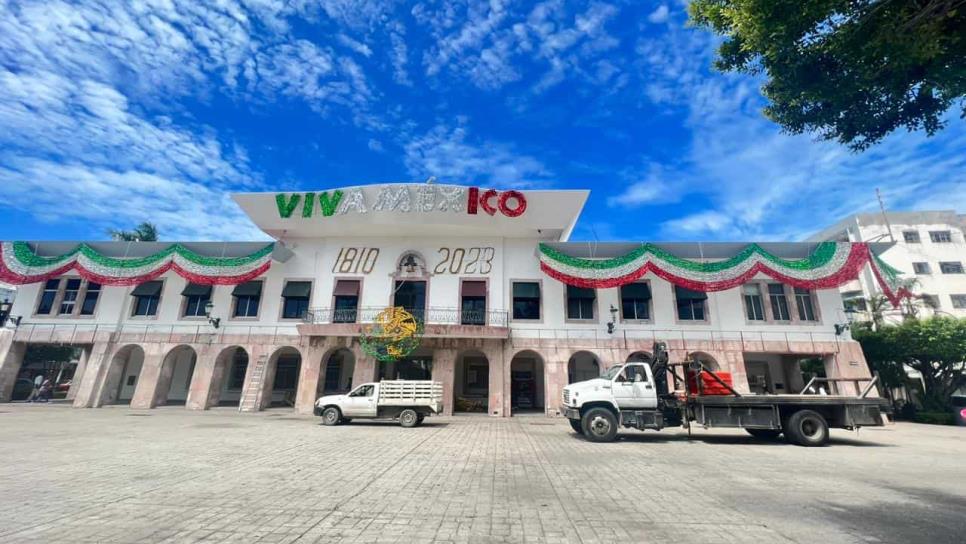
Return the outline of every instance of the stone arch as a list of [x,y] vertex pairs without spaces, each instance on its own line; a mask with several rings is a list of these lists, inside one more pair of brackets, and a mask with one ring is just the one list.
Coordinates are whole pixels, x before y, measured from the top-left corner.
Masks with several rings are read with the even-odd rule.
[[128,344],[117,349],[112,356],[100,396],[101,404],[130,404],[137,386],[137,382],[141,379],[141,371],[143,367],[145,356],[145,352],[142,346],[137,344]]
[[533,350],[523,350],[513,355],[510,361],[510,415],[528,411],[544,413],[547,405],[546,396],[546,378],[545,371],[546,367],[543,355]]
[[636,351],[628,356],[626,360],[627,363],[636,362],[650,363],[654,360],[652,354],[646,351]]
[[317,388],[317,392],[321,395],[339,394],[348,392],[353,387],[353,376],[355,368],[355,355],[350,349],[344,347],[333,350],[322,359],[323,368]]
[[457,353],[454,381],[453,400],[454,412],[478,412],[487,413],[489,406],[490,382],[489,378],[490,370],[490,360],[481,350],[472,349]]
[[264,379],[261,400],[259,404],[259,410],[272,406],[279,406],[294,407],[295,405],[302,362],[302,353],[294,346],[284,346],[275,350],[269,358],[265,368]]
[[250,363],[250,356],[244,347],[236,345],[222,349],[215,359],[212,377],[205,408],[222,405],[229,406],[238,406],[241,400],[248,367]]
[[721,370],[721,366],[715,358],[706,352],[698,351],[690,353],[690,357],[694,360],[701,362],[704,366],[710,370],[715,371]]
[[599,376],[601,372],[601,363],[599,357],[595,354],[589,351],[577,351],[571,355],[567,365],[568,383],[573,383],[592,379]]
[[160,406],[170,404],[185,404],[189,393],[198,358],[197,352],[192,346],[183,344],[174,347],[164,356],[158,378],[154,396],[154,406]]

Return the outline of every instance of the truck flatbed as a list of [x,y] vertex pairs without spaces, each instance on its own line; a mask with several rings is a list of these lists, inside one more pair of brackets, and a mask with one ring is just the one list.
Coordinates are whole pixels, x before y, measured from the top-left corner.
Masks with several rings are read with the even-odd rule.
[[686,398],[696,404],[723,406],[754,406],[780,404],[785,405],[819,406],[842,405],[858,405],[871,406],[888,405],[886,399],[876,397],[864,398],[852,396],[827,395],[774,394],[776,395],[764,395],[720,396],[700,395],[690,396]]

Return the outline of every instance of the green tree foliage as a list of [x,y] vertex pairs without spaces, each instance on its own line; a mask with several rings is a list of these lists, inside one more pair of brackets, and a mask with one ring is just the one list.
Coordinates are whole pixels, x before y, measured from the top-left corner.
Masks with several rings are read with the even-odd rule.
[[853,338],[860,342],[867,360],[873,369],[879,372],[885,385],[895,387],[902,384],[905,379],[904,364],[921,374],[925,389],[922,401],[925,410],[942,411],[948,408],[951,396],[959,388],[966,384],[966,371],[963,366],[966,359],[966,320],[946,317],[934,317],[926,320],[910,319],[897,326],[885,326],[876,331],[859,326],[853,330]]
[[158,231],[154,224],[147,222],[141,222],[134,230],[130,231],[111,229],[108,232],[112,239],[118,241],[158,241]]
[[816,133],[823,139],[836,140],[857,151],[873,145],[899,127],[924,131],[931,136],[944,126],[943,115],[956,104],[963,107],[962,116],[966,118],[966,0],[693,0],[690,6],[691,23],[724,36],[715,65],[720,70],[764,75],[768,78],[761,91],[770,102],[764,113],[790,133]]

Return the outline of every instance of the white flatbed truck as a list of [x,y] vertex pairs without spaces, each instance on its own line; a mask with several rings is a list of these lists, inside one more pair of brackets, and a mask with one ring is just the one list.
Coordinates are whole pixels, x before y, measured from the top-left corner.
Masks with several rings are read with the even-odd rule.
[[322,423],[329,426],[347,423],[356,418],[363,419],[396,419],[404,428],[419,426],[426,417],[443,412],[443,388],[440,382],[416,380],[393,380],[359,385],[347,394],[323,396],[316,400],[314,414],[322,417]]
[[[806,394],[816,380],[811,381],[802,394],[762,395],[741,395],[711,371],[696,361],[668,365],[666,348],[661,342],[654,345],[655,358],[652,363],[636,362],[613,367],[600,377],[564,387],[561,411],[569,420],[573,430],[593,442],[607,442],[616,440],[618,427],[659,430],[669,426],[684,426],[690,431],[692,422],[707,428],[721,427],[742,428],[758,439],[777,439],[782,433],[789,442],[803,446],[822,446],[828,443],[830,427],[854,430],[864,426],[884,426],[883,414],[891,411],[887,399],[868,396],[878,380],[874,378],[857,396]],[[676,366],[696,374],[695,384],[701,384],[701,373],[705,373],[730,391],[730,395],[703,395],[700,391],[668,392],[668,373],[683,384],[686,378],[675,373]]]

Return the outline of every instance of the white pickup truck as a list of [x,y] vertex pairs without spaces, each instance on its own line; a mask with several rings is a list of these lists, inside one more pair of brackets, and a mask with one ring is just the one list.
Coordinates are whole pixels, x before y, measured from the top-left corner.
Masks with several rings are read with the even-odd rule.
[[350,422],[353,418],[376,419],[398,419],[402,427],[414,427],[421,424],[428,415],[443,413],[443,388],[440,382],[408,380],[395,380],[361,384],[346,395],[332,395],[320,397],[316,402],[314,411],[317,416],[321,416],[324,425],[336,425]]

